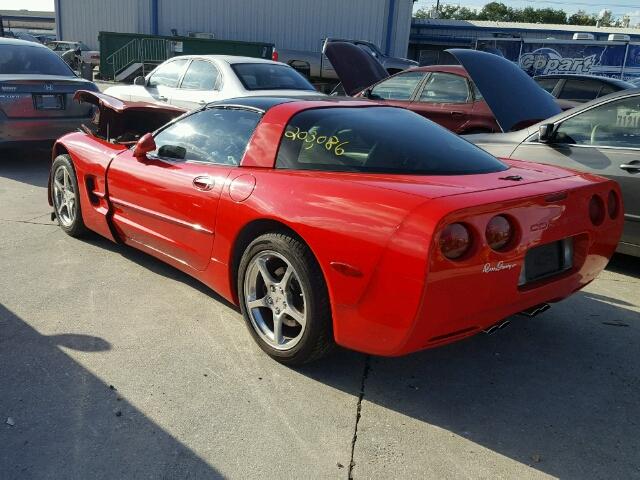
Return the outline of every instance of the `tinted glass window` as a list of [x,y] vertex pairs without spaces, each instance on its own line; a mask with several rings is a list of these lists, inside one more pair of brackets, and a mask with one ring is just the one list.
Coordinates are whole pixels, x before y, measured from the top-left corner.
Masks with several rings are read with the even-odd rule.
[[535,79],[536,83],[542,88],[547,91],[547,92],[552,93],[558,82],[558,79],[543,78],[541,79]]
[[603,85],[598,95],[598,97],[604,96],[615,92],[620,90],[616,88],[609,84],[604,84],[606,85]]
[[283,65],[266,63],[249,63],[245,64],[233,64],[231,66],[243,85],[248,90],[281,90],[285,89],[300,90],[309,90],[314,91],[315,89],[311,83],[295,70],[287,65]]
[[36,74],[66,76],[74,76],[72,71],[60,57],[49,49],[45,48],[17,45],[3,45],[0,49],[0,74]]
[[558,97],[559,98],[573,101],[584,102],[591,100],[597,97],[598,93],[602,87],[602,83],[597,81],[580,79],[567,79]]
[[577,115],[561,123],[555,137],[557,142],[584,145],[623,147],[640,148],[640,97],[637,96],[610,102]]
[[384,99],[393,100],[409,100],[413,94],[420,81],[424,78],[425,74],[424,72],[407,72],[405,73],[401,73],[381,82],[372,89],[372,96]]
[[181,120],[158,133],[154,138],[157,148],[153,154],[159,157],[175,160],[187,160],[230,165],[238,165],[241,160],[253,132],[260,118],[259,113],[238,109],[214,108],[197,112]]
[[181,88],[199,90],[219,90],[218,82],[219,84],[220,75],[218,70],[211,62],[195,60],[189,66],[184,76],[181,84]]
[[188,61],[189,60],[184,59],[182,60],[176,60],[162,64],[152,73],[148,83],[149,86],[158,86],[177,87],[180,78]]
[[358,172],[445,175],[483,173],[501,171],[508,167],[484,151],[434,123],[408,110],[388,107],[369,107],[365,108],[332,108],[308,110],[295,115],[285,131],[277,157],[276,167],[286,169]]
[[458,75],[443,73],[432,73],[428,79],[422,92],[419,99],[421,102],[434,103],[467,103],[469,96],[469,92],[466,79]]

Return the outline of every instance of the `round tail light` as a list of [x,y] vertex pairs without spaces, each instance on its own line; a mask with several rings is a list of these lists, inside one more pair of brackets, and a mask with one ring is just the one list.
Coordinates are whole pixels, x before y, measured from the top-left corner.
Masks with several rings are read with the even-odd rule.
[[599,195],[593,195],[590,201],[589,206],[589,214],[591,222],[595,225],[600,225],[604,221],[605,215],[605,206],[603,201]]
[[618,217],[620,206],[618,196],[615,191],[611,190],[609,193],[607,201],[607,208],[609,216],[612,220]]
[[439,240],[440,248],[444,256],[449,259],[457,259],[463,256],[469,249],[471,245],[471,234],[468,228],[460,223],[454,223],[447,226],[442,232]]
[[499,251],[505,248],[512,240],[514,233],[514,229],[510,221],[504,215],[499,215],[492,218],[487,225],[485,232],[486,239],[490,247],[495,251]]

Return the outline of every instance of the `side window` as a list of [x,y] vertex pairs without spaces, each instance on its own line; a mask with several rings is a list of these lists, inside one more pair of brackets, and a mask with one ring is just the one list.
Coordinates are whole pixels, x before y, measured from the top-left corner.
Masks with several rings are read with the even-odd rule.
[[640,97],[636,96],[629,98],[610,102],[577,115],[561,123],[555,135],[555,142],[582,145],[640,148]]
[[195,161],[219,164],[234,165],[239,165],[252,134],[260,119],[260,113],[241,109],[221,108],[212,108],[194,113],[171,125],[157,134],[154,138],[157,148],[152,154],[157,157],[176,161]]
[[210,62],[198,60],[194,60],[189,66],[184,76],[180,87],[184,89],[203,90],[218,90],[219,88],[220,74],[217,68]]
[[606,85],[603,85],[599,92],[598,97],[604,96],[617,91],[614,87],[608,84],[604,84]]
[[552,93],[558,82],[558,79],[554,78],[542,78],[540,79],[535,79],[535,80],[538,85],[549,93]]
[[565,83],[558,97],[558,98],[568,100],[580,102],[585,102],[596,98],[601,88],[602,84],[599,82],[592,80],[568,79]]
[[153,73],[149,79],[148,86],[153,87],[158,86],[177,87],[180,78],[188,61],[185,58],[180,60],[174,60],[160,65]]
[[381,82],[372,89],[372,95],[383,99],[394,100],[409,100],[420,81],[424,78],[425,74],[424,72],[409,72],[405,73],[401,73]]
[[430,75],[420,96],[419,101],[429,103],[466,103],[469,98],[469,92],[467,82],[465,78],[461,76],[453,74],[436,72]]

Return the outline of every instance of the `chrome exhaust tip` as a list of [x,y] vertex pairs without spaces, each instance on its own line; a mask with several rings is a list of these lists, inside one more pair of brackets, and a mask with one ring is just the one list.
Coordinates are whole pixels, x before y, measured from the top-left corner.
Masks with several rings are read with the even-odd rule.
[[483,333],[490,335],[495,333],[495,332],[508,326],[512,322],[509,320],[506,320],[499,322],[484,330],[483,331],[482,329]]
[[522,315],[532,318],[550,309],[551,307],[548,303],[543,303],[522,311],[519,313]]

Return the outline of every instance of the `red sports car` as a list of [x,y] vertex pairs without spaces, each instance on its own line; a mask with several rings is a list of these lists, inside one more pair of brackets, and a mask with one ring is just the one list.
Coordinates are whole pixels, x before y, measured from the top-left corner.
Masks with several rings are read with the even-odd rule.
[[499,160],[447,130],[407,110],[366,101],[253,97],[216,103],[188,113],[166,107],[124,103],[99,93],[83,92],[78,98],[98,105],[93,123],[80,132],[66,135],[55,144],[48,197],[62,230],[75,237],[90,230],[110,239],[143,250],[198,279],[241,308],[249,330],[264,352],[286,364],[300,364],[320,357],[334,344],[377,355],[401,355],[451,342],[504,325],[505,318],[520,311],[532,315],[585,286],[605,267],[621,235],[622,221],[619,187],[606,179],[550,166]]

